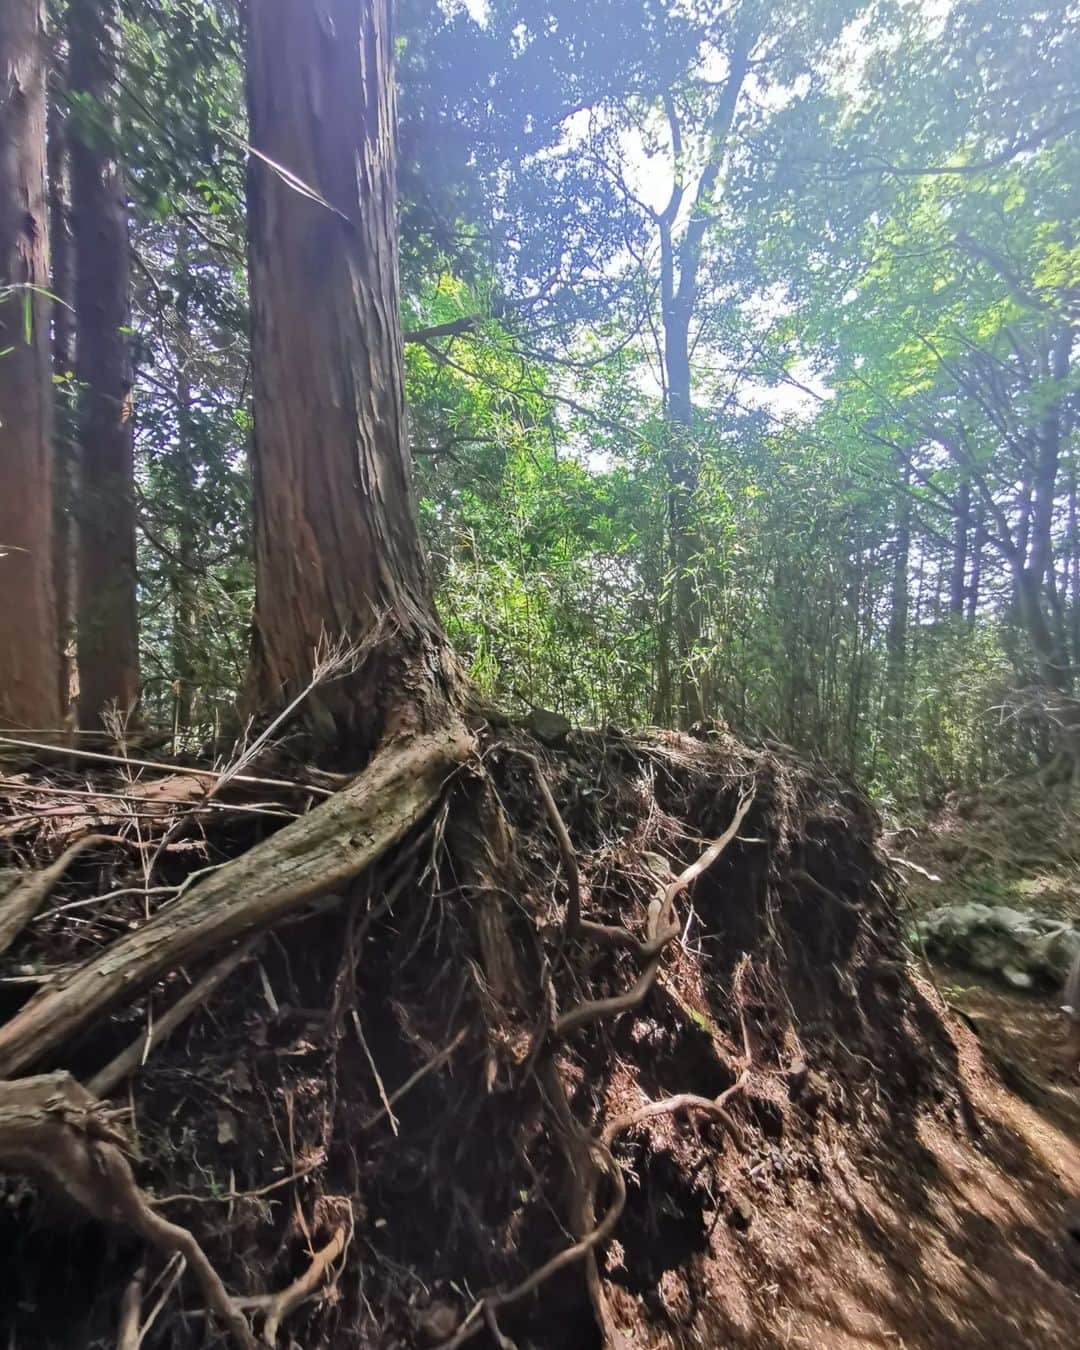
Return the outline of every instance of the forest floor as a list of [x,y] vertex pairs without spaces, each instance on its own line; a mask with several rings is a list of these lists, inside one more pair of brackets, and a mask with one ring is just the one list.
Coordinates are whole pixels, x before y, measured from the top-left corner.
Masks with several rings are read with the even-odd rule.
[[[1056,991],[1022,993],[974,973],[919,964],[920,976],[949,1011],[956,1070],[965,1094],[963,1129],[925,1114],[907,1140],[853,1159],[845,1146],[838,1147],[836,1178],[823,1194],[809,1193],[791,1209],[759,1216],[757,1243],[772,1272],[773,1303],[766,1332],[759,1319],[747,1336],[747,1345],[853,1347],[1074,1347],[1080,1334],[1080,1069],[1068,1057]],[[908,914],[913,915],[937,905],[970,901],[1035,909],[1056,918],[1080,923],[1080,832],[1073,812],[1028,784],[1008,784],[985,796],[953,800],[920,828],[897,831],[886,843],[918,867],[905,870]]]
[[[931,829],[885,837],[867,799],[823,768],[728,738],[578,732],[554,750],[509,730],[487,743],[435,812],[372,872],[286,917],[262,943],[212,955],[213,988],[174,973],[96,1022],[41,1067],[63,1066],[116,1106],[149,1204],[193,1232],[267,1345],[270,1303],[285,1298],[288,1349],[516,1345],[519,1350],[598,1350],[602,1320],[612,1350],[903,1347],[1065,1350],[1080,1328],[1080,1242],[1069,1238],[1071,1206],[1080,1195],[1080,1082],[1064,1061],[1054,1003],[923,966],[904,944],[910,909],[991,883],[1066,911],[1074,902],[1071,822],[1014,795],[1001,804],[955,803]],[[137,761],[64,765],[56,753],[4,784],[0,853],[33,881],[72,839],[92,839],[0,962],[0,997],[10,1030],[99,953],[120,949],[240,858],[259,856],[259,838],[329,789],[266,778],[204,778]],[[13,1348],[113,1346],[126,1308],[146,1350],[189,1350],[217,1343],[183,1265],[119,1230],[108,1241],[12,1180],[0,1192],[0,1337]],[[667,904],[678,915],[658,962],[635,937]],[[591,1277],[574,1236],[612,1221]],[[885,853],[920,861],[919,885],[906,896]],[[166,1040],[162,1014],[195,994],[190,1021]],[[571,943],[566,902],[579,896],[581,932]],[[517,1294],[561,1252],[538,1293]],[[585,1146],[606,1161],[606,1178],[580,1161]],[[1003,868],[1004,849],[1027,854]]]
[[967,1095],[962,1129],[929,1111],[912,1122],[906,1138],[882,1139],[862,1150],[857,1139],[838,1133],[831,1146],[831,1174],[824,1186],[804,1185],[782,1206],[761,1205],[749,1232],[732,1241],[728,1260],[716,1267],[716,1285],[727,1308],[740,1310],[739,1327],[729,1327],[711,1344],[756,1347],[827,1347],[832,1350],[871,1346],[950,1350],[961,1348],[1056,1350],[1075,1346],[1080,1325],[1080,1268],[1064,1226],[1071,1205],[1080,1194],[1080,1080],[1066,1075],[1058,1047],[1061,1025],[1050,1000],[1001,991],[966,976],[957,990],[955,972],[938,971],[937,982],[953,1006],[978,1024],[979,1036],[953,1021],[957,1073]]

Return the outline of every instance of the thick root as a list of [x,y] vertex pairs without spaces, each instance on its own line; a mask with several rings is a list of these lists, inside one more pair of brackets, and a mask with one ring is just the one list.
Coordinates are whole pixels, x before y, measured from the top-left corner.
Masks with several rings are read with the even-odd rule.
[[237,1309],[195,1237],[186,1229],[156,1214],[137,1185],[121,1146],[123,1141],[98,1101],[66,1073],[61,1072],[0,1084],[0,1169],[30,1175],[60,1192],[98,1220],[127,1226],[164,1254],[180,1253],[199,1284],[208,1310],[221,1320],[242,1350],[255,1350],[256,1343],[244,1315]]
[[234,861],[211,874],[146,924],[35,996],[0,1032],[0,1078],[12,1077],[99,1019],[105,1012],[163,974],[238,937],[266,928],[299,904],[355,877],[395,844],[427,813],[439,798],[448,775],[469,756],[474,742],[463,726],[456,725],[437,733],[385,745],[351,785]]

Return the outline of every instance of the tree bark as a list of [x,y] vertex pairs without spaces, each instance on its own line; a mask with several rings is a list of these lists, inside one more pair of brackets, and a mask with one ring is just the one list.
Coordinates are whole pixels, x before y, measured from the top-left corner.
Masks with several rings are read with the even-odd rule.
[[[196,529],[191,512],[181,509],[177,523],[177,558],[172,580],[173,606],[172,658],[175,678],[174,733],[177,739],[191,728],[195,693],[196,610],[197,600],[196,575]],[[184,281],[184,271],[191,262],[186,237],[182,237],[178,249],[177,262],[180,280],[177,308],[176,420],[177,428],[176,463],[182,502],[194,499],[196,484],[192,391],[190,373],[191,347],[190,296]]]
[[966,610],[966,617],[969,623],[973,623],[977,616],[980,599],[982,576],[983,555],[986,539],[985,514],[984,508],[980,502],[975,513],[970,577],[967,589]]
[[129,239],[123,176],[112,147],[117,128],[112,106],[116,57],[114,0],[69,0],[69,86],[87,105],[70,129],[73,225],[76,271],[77,372],[81,398],[79,435],[82,465],[78,535],[78,658],[80,723],[87,728],[99,725],[104,708],[113,704],[124,714],[133,708],[139,695],[131,360],[129,337]]
[[0,12],[0,448],[0,718],[12,725],[54,727],[59,721],[59,639],[53,579],[53,398],[50,343],[50,277],[46,190],[46,47],[44,7],[40,0],[5,0]]
[[389,0],[261,0],[249,12],[248,56],[250,260],[255,421],[256,613],[250,701],[269,707],[305,688],[312,673],[314,650],[327,640],[361,644],[377,636],[360,670],[318,690],[304,705],[315,737],[345,743],[361,757],[402,720],[409,722],[454,677],[434,610],[418,527],[406,432],[397,270],[395,106]]
[[902,753],[908,661],[909,595],[909,575],[911,540],[911,499],[907,491],[910,481],[910,467],[905,459],[901,465],[902,488],[897,501],[897,517],[888,625],[886,636],[886,668],[884,721],[887,753],[895,763]]
[[949,614],[954,618],[963,617],[965,610],[967,563],[970,526],[971,504],[970,484],[964,479],[958,487],[955,507],[953,549],[949,591]]
[[78,498],[78,447],[72,415],[75,369],[75,312],[73,243],[71,231],[70,162],[65,114],[54,90],[66,77],[66,64],[54,48],[51,72],[54,93],[48,98],[47,129],[47,171],[52,293],[56,299],[53,310],[53,373],[61,392],[57,400],[54,477],[54,579],[60,647],[59,662],[59,706],[66,718],[75,696],[75,602],[77,590],[75,509]]

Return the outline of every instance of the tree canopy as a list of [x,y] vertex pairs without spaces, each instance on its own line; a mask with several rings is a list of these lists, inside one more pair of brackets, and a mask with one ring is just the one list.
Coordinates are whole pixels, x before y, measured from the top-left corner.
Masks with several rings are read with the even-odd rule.
[[[1055,755],[1070,712],[1080,645],[1080,528],[1077,523],[1075,326],[1078,276],[1078,9],[1073,3],[713,3],[709,0],[606,0],[601,4],[401,0],[397,20],[402,308],[411,452],[439,609],[467,669],[489,698],[514,710],[539,705],[588,723],[716,719],[841,760],[889,794],[922,794]],[[56,0],[50,85],[67,141],[88,140],[123,170],[132,263],[127,341],[132,360],[142,717],[194,746],[230,720],[248,661],[255,533],[247,461],[252,418],[243,167],[249,148],[242,75],[243,14],[228,0],[126,0],[115,9],[117,66],[103,104],[68,78],[71,7]],[[61,409],[87,405],[78,371],[57,375]]]

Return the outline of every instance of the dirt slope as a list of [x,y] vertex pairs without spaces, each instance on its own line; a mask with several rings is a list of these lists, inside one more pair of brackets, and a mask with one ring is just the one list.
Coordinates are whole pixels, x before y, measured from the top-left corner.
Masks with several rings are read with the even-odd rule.
[[[912,966],[904,940],[908,916],[869,801],[825,768],[725,737],[609,731],[574,734],[556,749],[502,734],[449,789],[442,808],[374,869],[286,921],[229,974],[172,1040],[156,1039],[111,1101],[128,1128],[141,1186],[170,1220],[190,1228],[265,1342],[267,1297],[317,1271],[276,1342],[288,1348],[515,1346],[522,1350],[597,1350],[603,1328],[612,1347],[1071,1347],[1079,1342],[1080,1274],[1065,1243],[1064,1212],[1080,1188],[1080,1122],[1073,1080],[1053,1058],[1054,1016],[1047,1006],[981,991],[932,980]],[[118,1313],[145,1265],[144,1315],[161,1287],[170,1291],[144,1350],[196,1350],[216,1341],[196,1289],[128,1232],[77,1219],[12,1175],[0,1193],[0,1344],[44,1350],[116,1345]],[[30,990],[141,927],[153,902],[136,850],[109,840],[82,855],[0,966],[5,1013],[17,1015]],[[12,860],[97,823],[79,776],[32,777],[5,811]],[[86,1082],[139,1037],[200,973],[196,967],[136,996],[67,1049],[61,1063]],[[181,841],[199,846],[166,854],[158,874],[169,903],[194,871],[235,856],[253,843],[241,803]],[[175,830],[178,805],[143,828]],[[312,1261],[340,1233],[332,1262]]]
[[1063,1229],[1070,1199],[1080,1196],[1080,1116],[1075,1079],[1070,1091],[1051,1049],[1059,1031],[1051,1008],[1043,1002],[972,989],[964,1000],[1030,1097],[1028,1101],[1004,1086],[973,1033],[961,1022],[952,1024],[957,1070],[965,1092],[961,1119],[952,1122],[932,1109],[920,1113],[890,1148],[858,1148],[851,1136],[834,1130],[817,1151],[823,1168],[821,1185],[802,1180],[780,1201],[777,1184],[761,1180],[761,1200],[747,1233],[726,1232],[700,1264],[701,1274],[724,1309],[724,1321],[706,1313],[667,1341],[660,1335],[650,1344],[771,1347],[803,1346],[847,1350],[867,1346],[948,1348],[1075,1347],[1080,1336],[1080,1265]]

